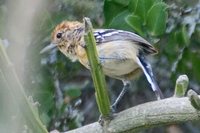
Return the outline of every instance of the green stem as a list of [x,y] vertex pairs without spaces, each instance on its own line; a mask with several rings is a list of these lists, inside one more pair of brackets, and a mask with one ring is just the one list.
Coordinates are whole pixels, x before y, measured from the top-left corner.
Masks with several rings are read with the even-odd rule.
[[176,81],[175,90],[174,96],[177,97],[183,97],[185,94],[188,87],[189,81],[189,80],[187,76],[188,75],[180,75]]
[[84,18],[85,28],[86,35],[84,36],[86,44],[86,50],[90,65],[91,71],[92,76],[95,88],[96,94],[95,94],[99,110],[102,115],[106,117],[110,115],[110,103],[108,95],[106,83],[104,74],[99,61],[98,59],[98,55],[96,47],[96,42],[93,34],[93,30],[92,25],[89,18]]
[[30,127],[33,132],[42,133],[48,133],[47,129],[45,127],[42,123],[40,119],[38,114],[34,108],[32,104],[28,99],[25,94],[24,89],[18,77],[12,64],[7,55],[3,45],[2,44],[1,39],[0,41],[0,60],[1,64],[0,67],[2,78],[3,76],[5,80],[4,84],[5,83],[9,90],[7,91],[11,92],[15,100],[15,104],[17,104],[22,115],[26,120],[27,123]]

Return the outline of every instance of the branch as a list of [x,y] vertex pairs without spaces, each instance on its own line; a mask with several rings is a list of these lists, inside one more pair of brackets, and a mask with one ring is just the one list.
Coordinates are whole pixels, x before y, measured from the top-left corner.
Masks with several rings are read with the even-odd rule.
[[[200,111],[198,111],[192,106],[191,102],[188,97],[177,98],[175,97],[170,97],[172,98],[162,99],[164,100],[150,102],[139,105],[118,113],[110,123],[107,128],[108,132],[131,132],[136,131],[141,129],[145,129],[159,126],[160,125],[165,125],[183,122],[200,120]],[[103,131],[103,127],[97,122],[90,124],[80,128],[66,132],[63,133],[102,133]]]
[[98,55],[96,47],[96,42],[93,34],[93,30],[92,25],[89,18],[84,18],[84,22],[85,30],[86,35],[84,37],[86,44],[86,49],[87,55],[89,62],[91,70],[91,73],[93,80],[95,88],[95,93],[96,99],[98,106],[100,112],[103,117],[105,118],[110,116],[110,103],[108,95],[106,83],[102,68],[101,69],[100,63],[98,59]]

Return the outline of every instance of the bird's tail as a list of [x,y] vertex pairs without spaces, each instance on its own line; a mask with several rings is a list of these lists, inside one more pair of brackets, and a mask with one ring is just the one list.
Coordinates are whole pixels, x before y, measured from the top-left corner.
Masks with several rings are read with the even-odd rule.
[[155,92],[157,99],[162,99],[164,98],[163,94],[160,89],[157,83],[153,74],[151,66],[146,60],[144,56],[145,55],[139,54],[137,58],[137,62],[142,69],[148,81],[151,85],[153,91]]

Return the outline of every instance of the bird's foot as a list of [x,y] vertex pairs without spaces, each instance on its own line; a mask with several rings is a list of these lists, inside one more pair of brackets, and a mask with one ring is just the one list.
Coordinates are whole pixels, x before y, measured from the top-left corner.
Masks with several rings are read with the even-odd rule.
[[99,120],[98,121],[101,126],[103,126],[109,124],[111,120],[112,120],[114,115],[112,113],[111,115],[105,116],[100,115]]

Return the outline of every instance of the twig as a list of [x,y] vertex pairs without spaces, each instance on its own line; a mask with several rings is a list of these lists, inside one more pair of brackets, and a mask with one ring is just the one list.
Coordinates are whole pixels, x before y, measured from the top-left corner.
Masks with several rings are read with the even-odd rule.
[[106,87],[105,77],[101,68],[100,63],[98,59],[98,54],[96,48],[96,42],[93,34],[93,30],[92,25],[89,18],[84,18],[85,30],[86,35],[84,36],[86,44],[86,50],[90,65],[91,71],[92,76],[95,88],[96,93],[95,94],[99,110],[103,117],[109,117],[110,113],[110,103],[108,95],[107,86]]
[[180,75],[176,81],[175,89],[174,96],[177,97],[183,97],[185,94],[188,87],[189,81],[188,77],[186,76],[188,75]]

